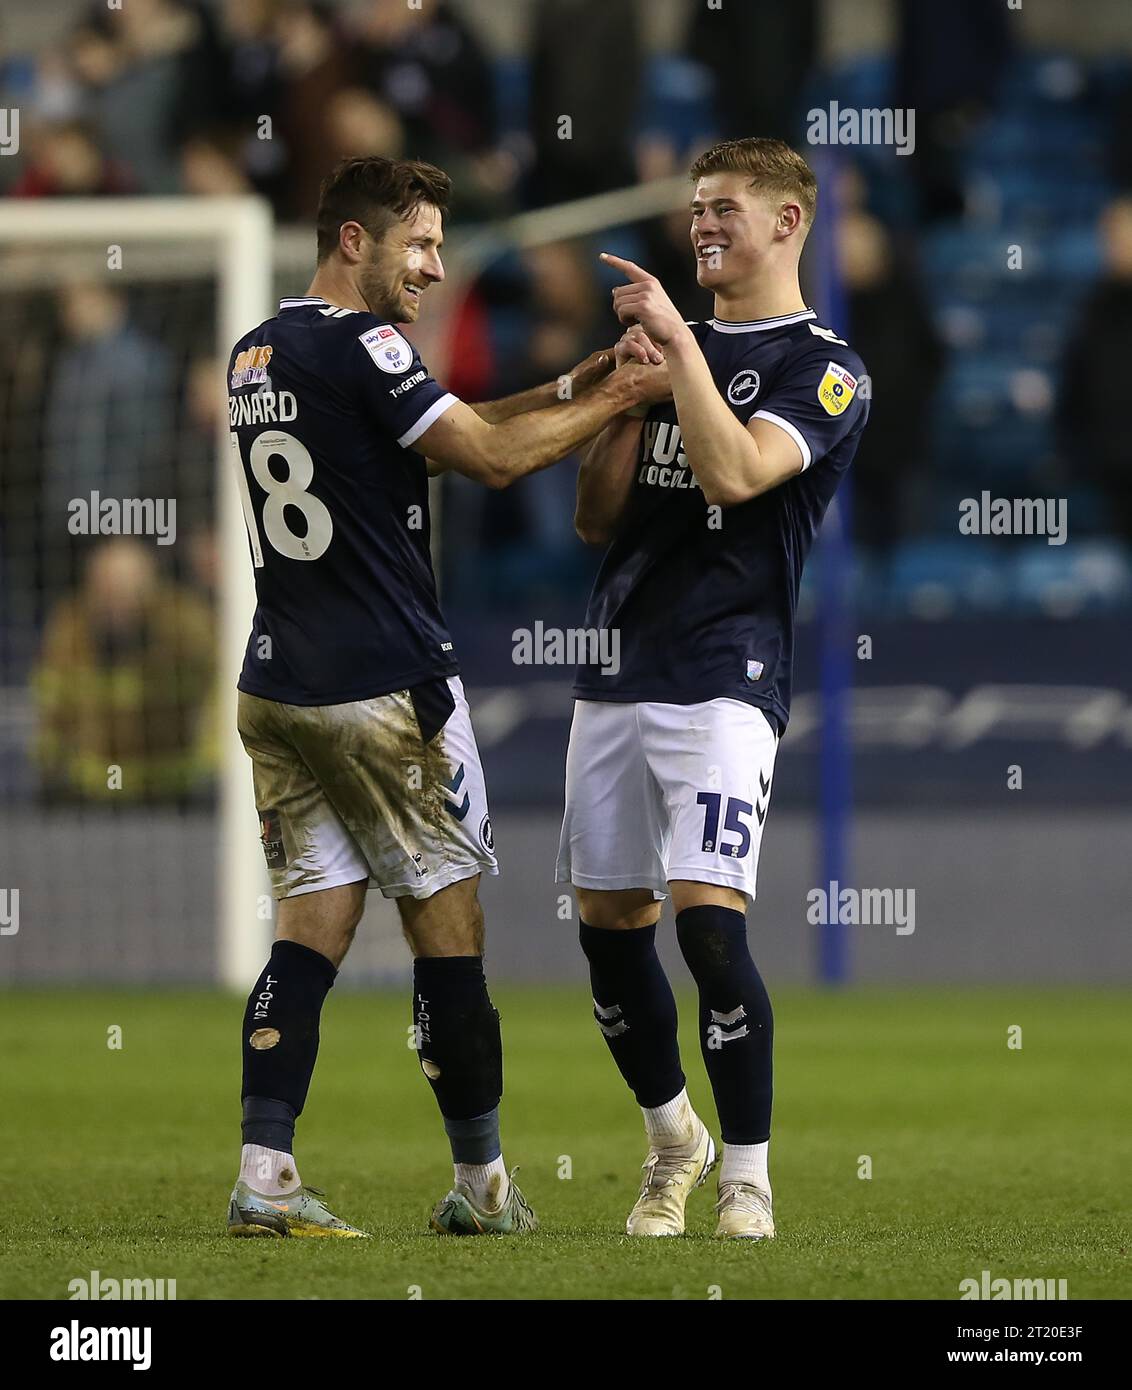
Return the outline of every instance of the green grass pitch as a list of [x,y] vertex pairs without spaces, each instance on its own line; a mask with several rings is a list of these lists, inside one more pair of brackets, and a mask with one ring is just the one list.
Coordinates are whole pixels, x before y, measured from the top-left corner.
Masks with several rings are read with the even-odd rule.
[[[324,1013],[322,1052],[296,1149],[304,1181],[327,1189],[334,1210],[374,1232],[373,1242],[230,1240],[222,1223],[238,1154],[238,1027],[243,1001],[210,993],[11,992],[0,996],[5,1217],[0,1226],[0,1298],[66,1298],[69,1281],[96,1269],[113,1278],[176,1278],[178,1299],[265,1298],[956,1299],[964,1277],[1066,1278],[1070,1299],[1127,1297],[1130,1287],[1127,1219],[1129,995],[1117,991],[778,991],[775,1132],[771,1155],[779,1238],[770,1244],[712,1242],[713,1188],[694,1193],[684,1240],[632,1241],[621,1235],[644,1155],[640,1118],[595,1029],[584,990],[499,990],[506,1052],[505,1152],[543,1223],[539,1235],[514,1239],[443,1239],[426,1232],[430,1207],[447,1189],[452,1171],[433,1099],[408,1047],[408,994],[334,992]],[[680,999],[692,1100],[715,1127],[689,996]],[[1021,1027],[1022,1049],[1006,1046],[1012,1025]],[[122,1029],[121,1050],[106,1046],[113,1025]],[[862,1155],[871,1158],[872,1178],[858,1177]]]

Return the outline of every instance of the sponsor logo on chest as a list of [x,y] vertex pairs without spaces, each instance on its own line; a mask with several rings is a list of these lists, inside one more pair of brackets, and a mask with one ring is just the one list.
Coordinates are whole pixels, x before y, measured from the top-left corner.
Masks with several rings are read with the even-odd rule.
[[639,485],[678,489],[698,489],[699,485],[688,463],[682,447],[680,426],[661,421],[646,422],[642,435],[641,464],[637,480]]

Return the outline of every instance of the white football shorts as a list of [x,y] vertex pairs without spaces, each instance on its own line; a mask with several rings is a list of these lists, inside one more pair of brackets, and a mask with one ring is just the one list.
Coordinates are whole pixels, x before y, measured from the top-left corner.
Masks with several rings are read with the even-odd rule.
[[731,886],[754,900],[759,849],[769,802],[778,735],[762,709],[727,697],[690,705],[576,701],[566,761],[565,809],[556,874],[557,881],[593,890],[652,889],[656,898],[665,898],[671,879]]

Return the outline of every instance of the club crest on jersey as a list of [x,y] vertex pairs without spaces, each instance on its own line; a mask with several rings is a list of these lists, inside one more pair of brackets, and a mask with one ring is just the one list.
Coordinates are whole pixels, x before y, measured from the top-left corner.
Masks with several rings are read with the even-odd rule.
[[761,380],[758,372],[750,369],[744,369],[734,376],[728,386],[726,394],[729,402],[734,405],[743,405],[749,403],[757,394],[760,388]]
[[765,667],[763,662],[755,659],[748,659],[746,662],[746,679],[753,682],[759,680],[764,673]]
[[379,369],[389,373],[403,373],[413,362],[413,350],[405,338],[395,329],[386,325],[368,330],[359,336],[359,340]]
[[853,399],[858,383],[857,378],[837,363],[830,361],[817,390],[818,399],[824,410],[831,416],[838,416],[843,413]]

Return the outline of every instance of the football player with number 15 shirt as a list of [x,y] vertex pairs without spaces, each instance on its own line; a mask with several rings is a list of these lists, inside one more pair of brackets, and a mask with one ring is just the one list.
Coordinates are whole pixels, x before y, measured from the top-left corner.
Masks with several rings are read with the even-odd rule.
[[766,1239],[774,1234],[767,1160],[771,1110],[772,1010],[747,942],[745,911],[755,894],[757,860],[777,747],[789,716],[794,612],[803,563],[833,493],[854,455],[868,412],[862,360],[805,302],[799,289],[798,258],[816,211],[816,181],[802,157],[777,139],[742,139],[715,146],[693,164],[690,232],[699,283],[714,292],[714,317],[703,323],[685,323],[658,281],[633,263],[604,255],[630,282],[613,290],[614,309],[627,328],[616,356],[666,368],[672,398],[612,420],[587,453],[579,475],[576,526],[584,541],[609,544],[591,595],[586,626],[620,632],[620,670],[579,669],[566,772],[566,801],[557,876],[575,886],[598,1026],[644,1114],[648,1145],[644,1180],[626,1226],[630,1235],[667,1236],[684,1232],[686,1199],[715,1165],[715,1144],[689,1102],[677,1044],[676,1005],[653,943],[662,899],[672,895],[679,945],[698,987],[701,1044],[724,1144],[719,1182],[717,1238]]

